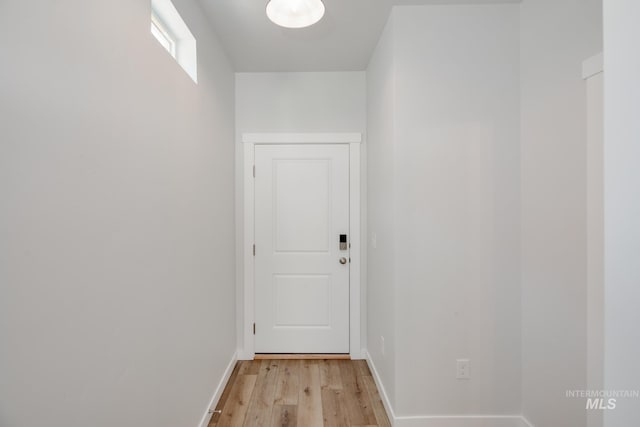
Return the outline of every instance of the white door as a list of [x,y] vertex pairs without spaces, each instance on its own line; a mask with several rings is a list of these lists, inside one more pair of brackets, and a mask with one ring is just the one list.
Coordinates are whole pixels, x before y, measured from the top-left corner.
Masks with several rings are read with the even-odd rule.
[[256,145],[255,150],[255,299],[255,353],[349,353],[349,255],[348,242],[340,246],[340,239],[347,240],[349,235],[349,149],[347,145]]

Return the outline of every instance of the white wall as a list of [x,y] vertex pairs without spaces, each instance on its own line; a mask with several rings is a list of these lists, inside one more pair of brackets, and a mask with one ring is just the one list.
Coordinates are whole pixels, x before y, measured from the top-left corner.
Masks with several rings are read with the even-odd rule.
[[[378,47],[369,70],[381,82],[379,86],[370,81],[369,139],[370,235],[377,234],[378,253],[389,251],[396,254],[382,267],[371,258],[369,273],[371,293],[375,287],[378,296],[392,293],[389,319],[395,317],[394,345],[395,367],[382,369],[390,379],[385,385],[400,422],[416,422],[403,416],[419,416],[424,426],[433,415],[514,415],[520,413],[520,357],[519,221],[520,217],[519,122],[519,58],[518,5],[395,7],[385,36]],[[371,320],[369,346],[375,364],[384,366],[384,359],[376,349],[383,326],[374,327]],[[456,358],[471,358],[471,380],[456,380]],[[391,194],[392,212],[373,196],[379,192]],[[387,278],[374,286],[375,275]],[[384,118],[389,108],[394,108],[396,113]]]
[[244,132],[353,132],[364,131],[366,122],[365,72],[295,72],[293,73],[236,73],[236,126],[238,138]]
[[[262,132],[360,132],[364,134],[366,127],[366,78],[364,72],[296,72],[292,73],[236,73],[236,211],[241,219],[243,211],[243,150],[241,139],[243,133]],[[362,291],[361,314],[363,318],[362,325],[366,325],[364,317],[366,313],[366,248],[363,244],[362,261]],[[243,299],[242,289],[244,278],[243,272],[244,268],[242,248],[237,247],[237,268],[238,298],[240,303]],[[248,357],[243,348],[243,331],[251,326],[243,323],[243,312],[239,310],[237,338],[242,357]],[[244,233],[242,220],[236,223],[238,242],[242,242]],[[362,235],[366,237],[366,209],[362,209]],[[366,207],[366,182],[363,178],[361,192]],[[363,143],[361,158],[366,159],[366,145]],[[362,346],[366,345],[366,331],[363,327]],[[362,174],[366,174],[366,165],[364,161],[361,165]]]
[[537,427],[583,427],[587,424],[584,400],[565,398],[566,390],[585,389],[587,385],[587,329],[587,130],[586,85],[581,77],[582,61],[602,50],[600,1],[596,0],[524,0],[521,6],[522,142],[522,242],[523,413]]
[[[367,73],[367,114],[368,218],[368,242],[367,301],[368,313],[367,317],[368,351],[370,359],[374,364],[392,406],[395,406],[396,313],[397,309],[395,298],[395,267],[396,263],[395,230],[395,148],[396,82],[395,69],[394,18],[391,14],[368,66]],[[384,338],[384,349],[381,341]]]
[[[640,107],[640,87],[637,80],[640,75],[640,58],[638,54],[640,3],[634,0],[604,0],[605,132],[605,279],[606,304],[605,388],[611,390],[638,390],[640,386],[640,341],[638,337],[638,326],[640,322],[640,279],[640,194],[638,190],[640,171],[637,164],[640,157],[640,123],[637,118]],[[640,406],[638,398],[630,399],[618,399],[616,410],[605,412],[605,427],[621,427],[640,425]]]
[[38,426],[197,426],[235,350],[234,319],[234,299],[233,166],[234,75],[197,2],[190,0],[173,1],[198,41],[199,83],[195,84],[150,34],[150,1],[5,1],[0,2],[0,201],[0,425],[6,427]]
[[[604,371],[604,187],[603,168],[604,164],[603,151],[604,137],[603,133],[604,121],[603,74],[601,69],[597,74],[590,76],[585,81],[587,89],[587,246],[587,387],[591,390],[601,390],[605,387],[603,377]],[[593,410],[587,414],[588,427],[602,427],[603,417],[603,411]],[[600,61],[603,55],[598,55]]]
[[[400,414],[518,414],[520,407],[520,385],[519,196],[519,70],[518,5],[487,5],[474,6],[399,7],[395,12],[396,36],[396,162],[397,334],[397,409]],[[471,358],[471,381],[460,381],[455,378],[456,358]]]

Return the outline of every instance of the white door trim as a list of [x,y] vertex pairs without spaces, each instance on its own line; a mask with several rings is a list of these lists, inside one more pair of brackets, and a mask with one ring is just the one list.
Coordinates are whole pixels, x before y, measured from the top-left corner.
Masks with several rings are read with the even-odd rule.
[[241,338],[239,359],[253,359],[255,354],[253,329],[255,300],[254,299],[254,258],[253,254],[254,236],[254,180],[253,176],[254,156],[254,148],[256,144],[289,144],[293,143],[306,144],[348,144],[350,155],[350,226],[351,239],[350,292],[350,355],[352,359],[362,359],[361,340],[361,236],[360,145],[362,137],[360,133],[242,133],[244,208],[244,236],[241,243],[244,263],[244,279],[238,307],[243,313]]
[[265,144],[329,144],[360,143],[362,139],[362,133],[242,133],[242,143]]

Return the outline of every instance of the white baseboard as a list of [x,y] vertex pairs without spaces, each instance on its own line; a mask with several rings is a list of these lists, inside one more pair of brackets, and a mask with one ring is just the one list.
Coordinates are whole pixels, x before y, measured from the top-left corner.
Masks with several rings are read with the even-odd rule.
[[381,397],[384,406],[391,423],[392,427],[534,427],[530,422],[520,415],[444,415],[432,416],[428,415],[420,416],[400,416],[395,414],[388,395],[379,375],[374,363],[367,351],[365,349],[366,359]]
[[373,375],[374,381],[378,389],[384,407],[387,413],[390,422],[393,427],[397,427],[396,420],[395,422],[396,417],[394,412],[388,395],[380,377],[373,361],[370,355],[367,350],[363,350],[364,355],[368,365]]
[[219,382],[209,404],[206,409],[204,414],[199,424],[199,427],[207,427],[211,418],[214,413],[210,413],[210,410],[215,408],[233,371],[233,370],[238,359],[235,351],[228,365],[225,370],[223,376]]
[[350,352],[350,356],[352,360],[366,360],[368,356],[366,349],[360,349],[360,351],[358,351]]
[[237,355],[237,360],[246,360],[244,361],[254,360],[255,356],[255,354],[246,352],[243,350],[238,350]]

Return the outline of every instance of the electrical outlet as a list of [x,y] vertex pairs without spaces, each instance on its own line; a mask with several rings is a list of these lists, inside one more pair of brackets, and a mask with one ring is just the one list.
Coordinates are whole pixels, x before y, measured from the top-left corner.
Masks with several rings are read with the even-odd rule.
[[456,378],[459,379],[470,379],[470,360],[468,359],[457,359],[457,371]]
[[380,347],[382,356],[385,357],[385,338],[382,336],[380,336]]

